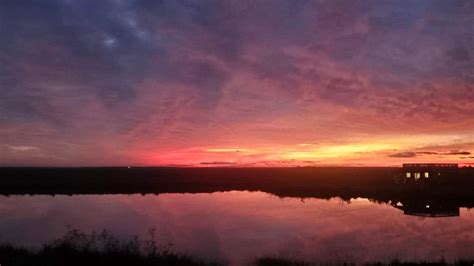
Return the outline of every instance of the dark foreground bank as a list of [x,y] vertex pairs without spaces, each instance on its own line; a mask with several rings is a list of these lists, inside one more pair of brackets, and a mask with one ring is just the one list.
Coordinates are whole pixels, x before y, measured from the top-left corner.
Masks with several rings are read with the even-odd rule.
[[[171,251],[171,244],[167,246],[158,246],[155,241],[154,231],[150,229],[150,238],[143,241],[137,237],[133,237],[127,240],[121,240],[106,232],[87,234],[72,228],[61,238],[44,244],[39,250],[33,250],[6,244],[0,245],[0,261],[2,266],[56,266],[69,265],[74,266],[93,265],[112,265],[117,266],[128,265],[145,266],[158,265],[172,265],[209,266],[226,265],[226,262],[211,261],[193,257]],[[270,257],[255,258],[249,265],[262,266],[284,266],[337,265],[364,265],[368,266],[397,265],[464,265],[473,266],[474,260],[459,260],[453,263],[442,261],[432,261],[410,262],[394,260],[387,262],[360,263],[352,261],[336,261],[332,263],[324,263],[310,262]]]

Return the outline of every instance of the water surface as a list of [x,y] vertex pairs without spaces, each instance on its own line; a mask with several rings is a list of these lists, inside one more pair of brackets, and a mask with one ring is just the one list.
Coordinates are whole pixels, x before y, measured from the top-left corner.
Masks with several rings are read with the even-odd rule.
[[404,215],[402,211],[387,204],[382,204],[359,198],[346,201],[336,198],[328,200],[316,199],[280,198],[264,192],[231,191],[225,192],[190,194],[126,195],[20,196],[0,196],[0,240],[28,246],[35,246],[64,234],[68,225],[87,232],[105,229],[121,237],[136,235],[146,238],[149,229],[154,227],[160,244],[173,243],[173,250],[197,256],[225,261],[235,264],[242,264],[263,255],[294,257],[302,259],[322,261],[384,261],[396,258],[407,260],[433,260],[443,258],[450,260],[458,258],[473,258],[474,250],[474,211],[462,207],[458,217],[428,218]]

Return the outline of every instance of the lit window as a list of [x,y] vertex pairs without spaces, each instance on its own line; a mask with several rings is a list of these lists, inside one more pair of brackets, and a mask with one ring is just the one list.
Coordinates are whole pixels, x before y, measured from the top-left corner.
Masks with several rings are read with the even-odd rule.
[[406,173],[406,178],[411,178],[411,173],[409,172]]
[[421,177],[421,173],[415,173],[414,176],[415,179],[417,180]]
[[425,172],[424,175],[425,178],[429,178],[429,172]]

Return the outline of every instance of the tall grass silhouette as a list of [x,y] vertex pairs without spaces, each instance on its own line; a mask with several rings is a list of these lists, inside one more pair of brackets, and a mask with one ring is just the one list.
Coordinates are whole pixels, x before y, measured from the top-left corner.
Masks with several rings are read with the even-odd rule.
[[[164,245],[159,245],[156,238],[155,229],[150,229],[146,239],[141,239],[137,236],[133,236],[127,239],[121,239],[106,231],[86,233],[76,229],[68,227],[66,233],[58,239],[44,243],[39,249],[30,249],[9,244],[0,244],[0,265],[5,266],[58,266],[69,265],[73,266],[96,265],[111,265],[115,266],[130,265],[142,266],[163,265],[176,266],[180,265],[199,266],[212,266],[223,265],[227,263],[207,260],[172,251],[172,243]],[[251,266],[335,266],[339,265],[350,266],[354,265],[375,266],[402,266],[417,265],[440,266],[452,265],[459,266],[474,266],[474,260],[459,260],[453,263],[449,263],[444,260],[431,262],[427,261],[420,261],[416,262],[395,260],[388,262],[356,263],[352,261],[342,261],[323,263],[274,257],[259,257],[248,264]]]
[[149,229],[149,239],[142,240],[136,236],[124,240],[117,237],[105,230],[99,233],[96,232],[88,233],[83,232],[77,229],[69,228],[63,236],[55,240],[46,243],[36,250],[29,249],[22,247],[17,247],[10,244],[4,244],[0,246],[0,261],[1,265],[46,265],[50,266],[69,265],[113,265],[117,266],[126,265],[219,265],[219,263],[207,261],[171,251],[171,244],[163,245],[158,245],[156,240],[155,229]]

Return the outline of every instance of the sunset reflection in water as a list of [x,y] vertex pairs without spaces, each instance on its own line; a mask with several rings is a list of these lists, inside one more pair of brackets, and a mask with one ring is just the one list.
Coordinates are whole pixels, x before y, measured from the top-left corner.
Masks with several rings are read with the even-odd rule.
[[146,239],[149,228],[156,228],[157,238],[161,244],[173,243],[173,250],[193,255],[239,264],[245,263],[258,256],[271,255],[321,261],[383,261],[397,258],[409,260],[425,260],[468,258],[474,254],[474,212],[465,208],[460,208],[460,216],[445,218],[427,218],[404,215],[402,211],[387,204],[380,204],[359,198],[347,202],[337,198],[329,200],[319,199],[280,198],[264,192],[233,191],[225,192],[192,194],[128,195],[25,196],[0,197],[0,240],[30,246],[34,246],[62,235],[67,229],[67,225],[87,232],[105,229],[120,236],[127,237],[137,234]]

